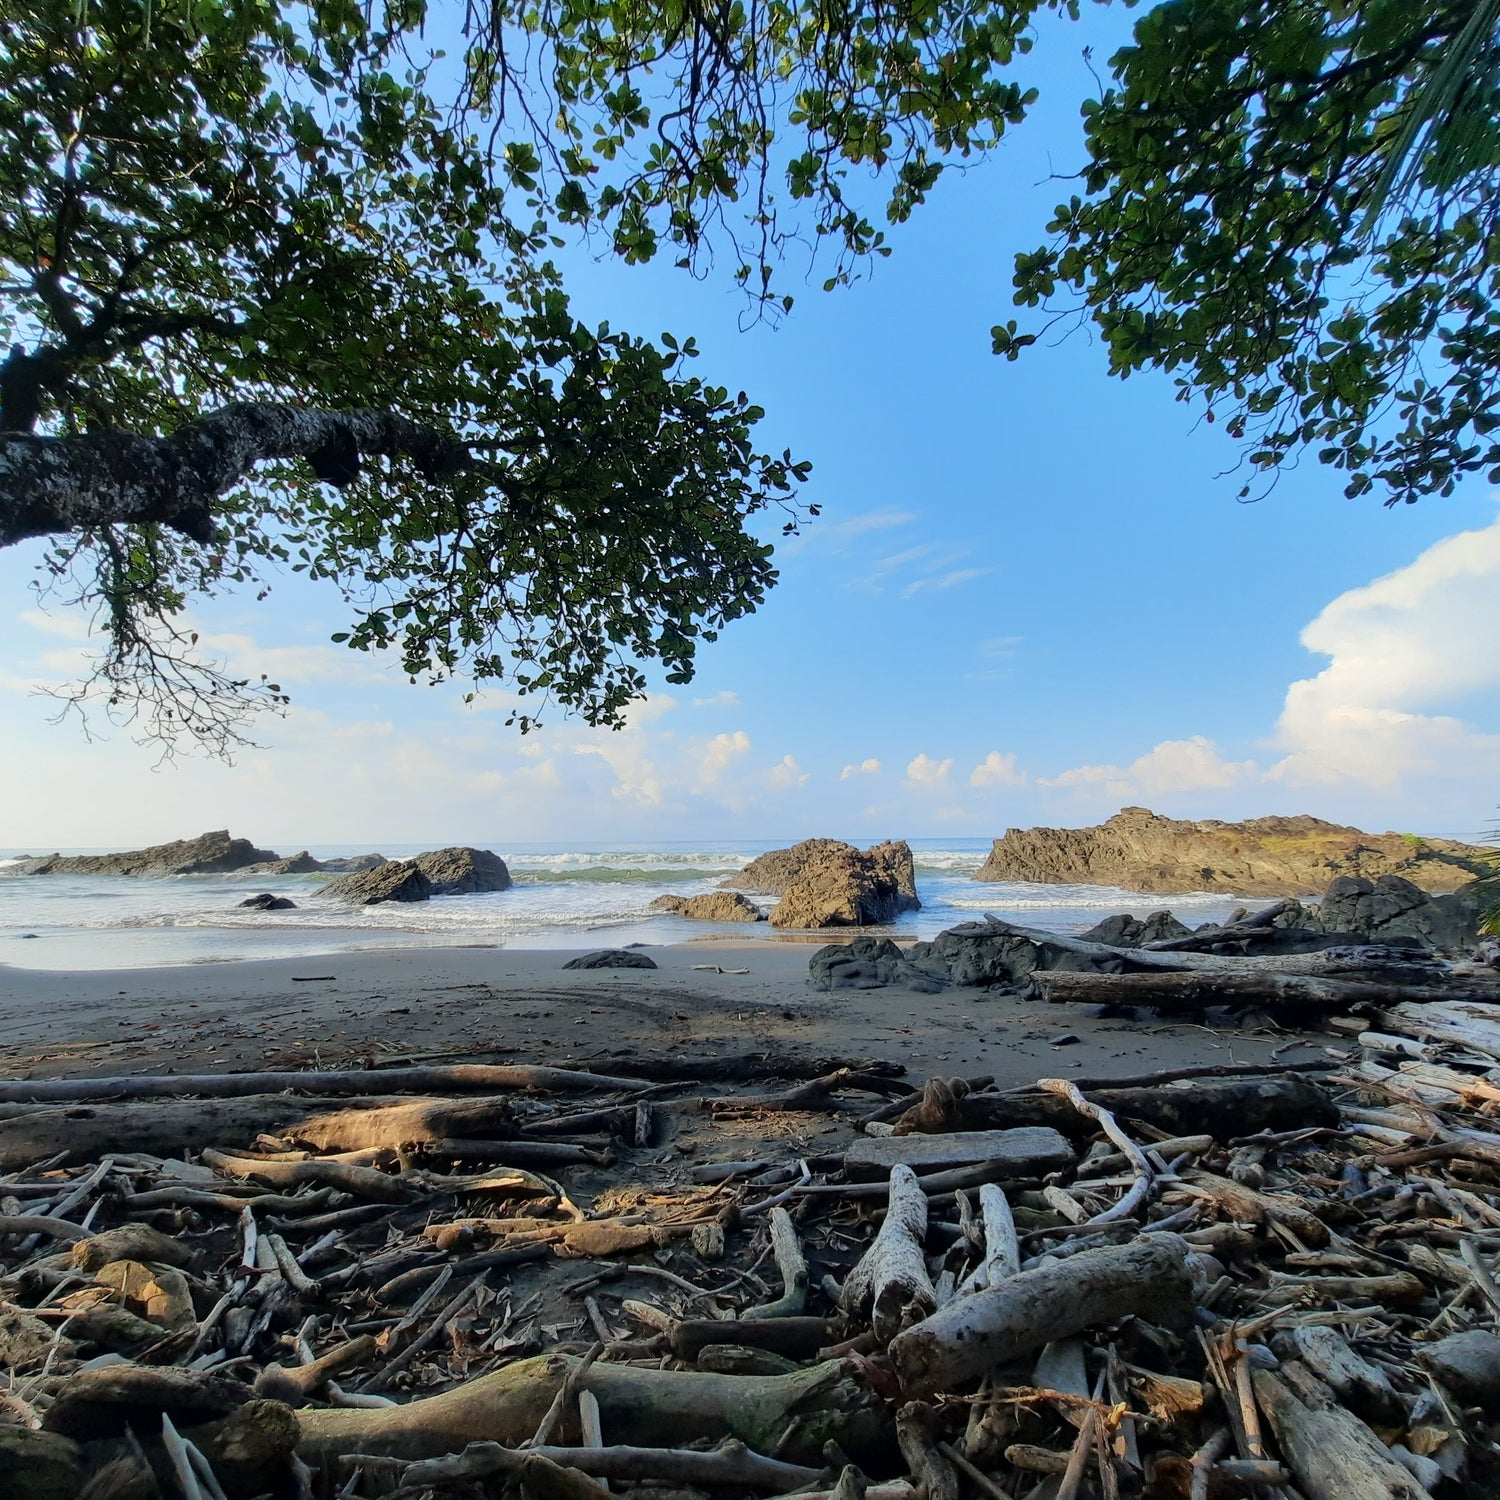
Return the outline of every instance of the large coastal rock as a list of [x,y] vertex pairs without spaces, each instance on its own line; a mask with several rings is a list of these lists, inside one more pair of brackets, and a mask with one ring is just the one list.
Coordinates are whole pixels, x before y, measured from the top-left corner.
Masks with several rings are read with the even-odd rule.
[[863,935],[846,944],[831,944],[817,950],[809,961],[809,982],[814,989],[829,991],[844,989],[864,990],[889,986],[898,986],[929,994],[941,992],[949,983],[948,969],[941,962],[915,963],[890,939]]
[[413,861],[428,881],[432,895],[454,895],[505,891],[514,883],[504,860],[493,852],[464,846],[459,846],[418,854]]
[[319,860],[305,850],[293,856],[266,861],[247,866],[235,873],[246,875],[279,875],[313,873],[349,873],[373,869],[387,862],[384,856],[376,853]]
[[218,830],[194,838],[138,850],[99,855],[63,856],[56,854],[22,861],[21,873],[36,875],[98,875],[155,877],[236,872],[253,865],[277,861],[275,852],[256,848],[249,840],[231,837],[227,830]]
[[782,897],[769,918],[773,926],[811,929],[882,924],[918,906],[911,849],[904,841],[890,841],[863,851],[843,841],[811,838],[785,850],[772,851],[754,861],[722,885]]
[[1453,892],[1482,872],[1486,850],[1448,840],[1414,838],[1400,833],[1370,834],[1307,816],[1257,818],[1239,822],[1175,820],[1130,806],[1098,826],[1079,829],[1036,828],[1010,831],[997,841],[975,880],[1112,885],[1139,892],[1217,891],[1248,896],[1299,896],[1320,893],[1335,876],[1350,876],[1373,880],[1396,874],[1431,892]]
[[742,893],[729,891],[716,891],[691,897],[669,894],[662,895],[650,903],[651,910],[673,913],[690,919],[714,922],[751,922],[764,920],[766,914]]
[[358,905],[370,905],[388,902],[417,902],[429,900],[432,890],[429,880],[415,861],[389,861],[373,869],[347,874],[320,889],[319,894]]
[[1477,942],[1481,900],[1473,882],[1460,891],[1430,896],[1410,880],[1390,874],[1373,881],[1358,877],[1340,877],[1331,882],[1319,905],[1290,908],[1275,920],[1278,928],[1309,931],[1326,935],[1350,935],[1373,942],[1397,945],[1414,942],[1441,952],[1461,951]]

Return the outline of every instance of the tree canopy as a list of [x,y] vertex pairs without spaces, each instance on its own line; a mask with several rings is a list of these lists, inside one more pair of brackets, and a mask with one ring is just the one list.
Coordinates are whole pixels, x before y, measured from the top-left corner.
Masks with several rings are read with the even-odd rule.
[[[1181,399],[1197,405],[1244,442],[1252,474],[1245,495],[1306,449],[1347,475],[1346,494],[1375,493],[1390,503],[1449,493],[1462,475],[1479,470],[1500,483],[1500,233],[1500,6],[1490,0],[1421,4],[1398,0],[1167,0],[1142,14],[1131,43],[1110,60],[1111,86],[1085,105],[1087,158],[1078,192],[1055,211],[1052,244],[1015,258],[1016,301],[1095,322],[1117,375],[1151,367],[1173,372]],[[1011,321],[994,329],[996,351],[1013,356],[1037,336]]]
[[[693,342],[581,325],[549,256],[572,235],[635,262],[668,253],[687,274],[728,273],[762,316],[791,310],[776,269],[795,242],[822,248],[826,288],[853,280],[953,162],[988,153],[1032,104],[1024,60],[1040,12],[1081,13],[1076,0],[389,0],[0,0],[0,434],[0,546],[42,538],[44,582],[97,614],[104,649],[92,690],[157,736],[231,746],[252,704],[282,694],[198,659],[183,613],[194,596],[297,568],[344,590],[351,646],[396,651],[411,676],[494,681],[614,725],[656,662],[673,682],[691,677],[697,645],[758,604],[776,577],[765,520],[796,526],[808,464],[756,444],[757,405],[690,374]],[[1086,115],[1086,156],[1076,195],[1057,209],[1049,245],[1014,256],[1016,317],[993,328],[996,351],[1015,359],[1039,334],[1037,315],[1095,321],[1118,375],[1156,366],[1234,435],[1263,475],[1307,448],[1348,472],[1348,490],[1408,501],[1500,464],[1493,411],[1500,347],[1495,224],[1498,0],[1165,0],[1142,13]]]

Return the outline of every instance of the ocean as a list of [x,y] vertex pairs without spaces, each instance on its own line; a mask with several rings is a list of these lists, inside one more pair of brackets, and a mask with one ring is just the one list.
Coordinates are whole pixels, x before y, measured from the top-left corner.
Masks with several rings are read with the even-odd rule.
[[[516,884],[509,891],[357,908],[317,895],[330,875],[129,877],[16,875],[14,855],[52,851],[0,850],[0,964],[33,969],[104,969],[292,957],[364,949],[458,946],[569,948],[672,943],[713,936],[770,941],[789,940],[765,923],[710,924],[649,911],[650,901],[667,892],[688,896],[709,891],[756,856],[786,841],[601,846],[476,844],[504,855]],[[989,840],[912,839],[921,909],[880,930],[894,936],[931,937],[943,929],[987,913],[1048,930],[1076,932],[1117,911],[1144,915],[1167,907],[1189,925],[1223,918],[1238,902],[1207,893],[1144,896],[1100,886],[974,882],[989,849]],[[237,903],[263,890],[294,900],[297,909],[271,913],[241,909]],[[310,853],[324,859],[370,852],[368,846],[311,846]],[[434,844],[380,846],[387,858],[409,857]]]

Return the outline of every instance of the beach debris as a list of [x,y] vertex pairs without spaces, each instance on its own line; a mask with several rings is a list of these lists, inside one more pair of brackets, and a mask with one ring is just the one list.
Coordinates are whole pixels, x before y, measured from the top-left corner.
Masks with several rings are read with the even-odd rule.
[[[691,1077],[692,1058],[655,1059],[672,1080],[546,1068],[305,1071],[297,1093],[268,1094],[265,1074],[119,1080],[137,1090],[96,1103],[97,1080],[8,1081],[0,1154],[0,1491],[55,1500],[109,1495],[444,1500],[506,1494],[538,1500],[752,1500],[1020,1500],[1303,1496],[1305,1500],[1476,1500],[1500,1487],[1500,1005],[1403,999],[1326,1017],[1330,1055],[1312,1064],[1200,1065],[1122,1079],[1048,1079],[1003,1091],[984,1079],[927,1079],[919,1090],[866,1060],[737,1058]],[[130,1116],[168,1118],[172,1150],[145,1150]],[[108,1146],[84,1117],[70,1145],[58,1117],[99,1113],[116,1129]]]

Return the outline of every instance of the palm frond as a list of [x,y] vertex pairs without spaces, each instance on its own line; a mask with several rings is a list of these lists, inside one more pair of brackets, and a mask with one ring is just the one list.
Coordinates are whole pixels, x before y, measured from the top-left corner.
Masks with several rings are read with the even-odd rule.
[[[1369,240],[1389,206],[1410,194],[1423,179],[1442,182],[1456,175],[1453,168],[1473,155],[1482,138],[1496,140],[1494,115],[1486,105],[1500,78],[1500,0],[1478,0],[1468,21],[1424,82],[1406,101],[1404,124],[1390,146],[1384,167],[1365,210],[1359,234]],[[1465,100],[1480,103],[1477,109],[1464,110]]]

